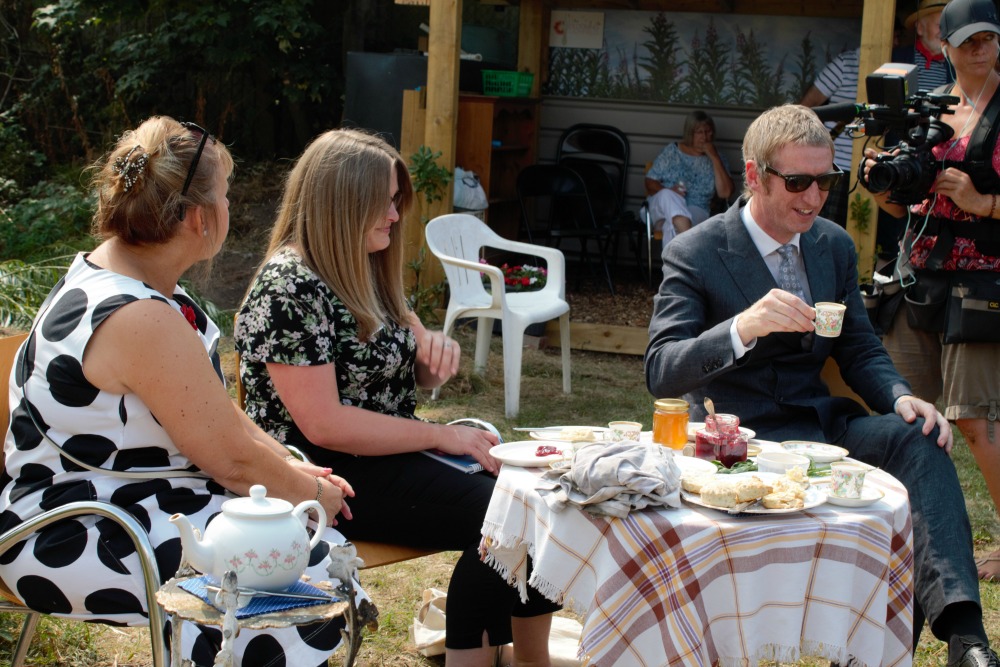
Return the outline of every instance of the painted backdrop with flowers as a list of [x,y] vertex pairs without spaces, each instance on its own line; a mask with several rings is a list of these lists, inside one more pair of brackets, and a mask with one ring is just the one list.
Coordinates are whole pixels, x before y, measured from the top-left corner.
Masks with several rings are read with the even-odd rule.
[[826,63],[843,51],[859,46],[860,19],[847,19],[669,12],[605,11],[603,49],[550,48],[550,77],[544,93],[551,95],[639,100],[698,105],[767,107],[800,99]]

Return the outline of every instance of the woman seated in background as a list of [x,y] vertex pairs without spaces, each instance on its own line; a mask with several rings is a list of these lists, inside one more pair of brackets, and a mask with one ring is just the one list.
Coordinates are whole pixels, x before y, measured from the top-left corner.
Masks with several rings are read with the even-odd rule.
[[715,124],[711,117],[703,111],[695,110],[686,117],[681,142],[667,145],[656,159],[644,178],[649,210],[656,231],[662,231],[664,244],[676,235],[707,219],[711,212],[711,202],[714,197],[728,199],[733,193],[734,185],[725,159],[714,146]]
[[[0,532],[48,509],[78,500],[97,499],[120,505],[147,527],[163,580],[175,574],[182,558],[178,531],[167,519],[181,512],[202,532],[228,498],[247,495],[251,484],[265,484],[269,495],[294,503],[318,499],[331,519],[339,513],[351,518],[343,497],[352,493],[350,485],[327,469],[285,459],[287,451],[248,419],[232,401],[222,380],[218,353],[219,329],[177,283],[182,274],[196,262],[211,259],[220,249],[229,229],[227,189],[234,162],[228,150],[199,127],[158,116],[123,134],[111,152],[94,167],[97,199],[94,228],[103,241],[93,252],[79,254],[40,310],[28,338],[18,352],[11,381],[11,420],[5,443],[6,475],[0,497]],[[147,625],[145,591],[138,558],[129,536],[110,522],[91,516],[63,520],[25,540],[23,547],[6,553],[0,575],[27,607],[65,618],[122,625]],[[237,665],[323,665],[340,641],[341,620],[306,627],[240,632],[235,645]],[[170,647],[199,666],[212,665],[222,640],[219,628],[192,626],[182,633],[184,647]],[[319,541],[306,572],[327,580],[328,543]],[[343,536],[328,528],[324,538],[342,544]],[[77,458],[90,469],[61,460],[64,452]]]
[[351,501],[354,521],[344,528],[348,539],[372,540],[430,549],[463,551],[451,578],[447,600],[446,663],[450,665],[491,665],[498,646],[513,641],[517,665],[548,665],[548,634],[554,605],[530,588],[531,600],[523,604],[515,590],[478,557],[482,523],[496,480],[488,474],[467,474],[421,454],[422,449],[472,455],[490,473],[496,474],[500,463],[490,455],[496,436],[477,428],[430,423],[416,418],[416,387],[433,388],[445,383],[459,369],[460,349],[455,340],[425,328],[406,304],[403,286],[403,224],[414,198],[407,167],[394,149],[379,138],[353,130],[333,130],[318,137],[306,148],[289,175],[268,250],[237,317],[235,335],[249,416],[282,443],[300,446],[317,465],[333,466],[350,480],[357,494]]

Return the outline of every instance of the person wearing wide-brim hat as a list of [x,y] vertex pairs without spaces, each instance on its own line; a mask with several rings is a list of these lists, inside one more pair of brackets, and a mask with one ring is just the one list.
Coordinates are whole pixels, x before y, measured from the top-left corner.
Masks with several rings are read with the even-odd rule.
[[920,0],[916,10],[905,18],[904,25],[907,29],[914,29],[914,44],[895,48],[892,53],[892,62],[917,64],[918,78],[918,89],[931,91],[940,86],[954,81],[953,73],[942,55],[939,22],[942,12],[950,0]]

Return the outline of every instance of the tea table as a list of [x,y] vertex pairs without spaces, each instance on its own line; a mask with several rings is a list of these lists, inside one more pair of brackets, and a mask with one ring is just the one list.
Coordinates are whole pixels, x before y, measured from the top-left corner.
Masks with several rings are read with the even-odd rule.
[[900,483],[882,470],[870,470],[865,484],[885,493],[881,499],[868,506],[853,508],[825,503],[803,511],[772,515],[735,515],[686,503],[680,508],[636,511],[621,519],[591,514],[572,506],[559,512],[551,510],[534,488],[544,469],[503,466],[483,525],[482,555],[525,596],[528,585],[584,617],[580,656],[601,667],[672,665],[755,665],[764,659],[791,663],[808,654],[844,664],[905,667],[912,663],[912,529],[907,493]]

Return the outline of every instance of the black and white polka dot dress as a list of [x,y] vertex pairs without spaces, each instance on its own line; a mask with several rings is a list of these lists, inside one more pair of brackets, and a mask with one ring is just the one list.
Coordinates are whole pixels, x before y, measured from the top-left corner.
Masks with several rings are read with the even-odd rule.
[[[162,578],[170,578],[180,565],[181,547],[177,529],[167,521],[173,513],[183,513],[202,531],[228,497],[224,488],[205,477],[169,477],[163,472],[197,470],[177,449],[147,407],[134,394],[116,395],[96,389],[82,374],[82,356],[92,334],[105,319],[123,305],[142,299],[157,299],[174,307],[196,330],[222,379],[218,353],[219,329],[179,286],[170,300],[143,283],[92,265],[81,253],[54,291],[55,295],[18,352],[9,385],[11,423],[5,442],[6,469],[0,480],[0,532],[43,511],[77,500],[105,500],[127,509],[149,532]],[[129,538],[108,519],[83,517],[63,520],[34,535],[0,557],[0,577],[31,608],[62,617],[122,625],[147,625],[140,563]],[[340,641],[340,622],[287,629],[240,633],[236,644],[237,665],[326,666],[328,657]],[[218,629],[190,625],[184,629],[182,655],[200,665],[211,665],[222,637]],[[80,461],[111,471],[141,471],[158,473],[150,478],[129,478],[89,471],[67,460],[42,436],[29,414],[30,409],[46,435]],[[343,536],[329,528],[311,556],[308,573],[318,580],[327,579],[327,541],[343,542]]]

